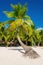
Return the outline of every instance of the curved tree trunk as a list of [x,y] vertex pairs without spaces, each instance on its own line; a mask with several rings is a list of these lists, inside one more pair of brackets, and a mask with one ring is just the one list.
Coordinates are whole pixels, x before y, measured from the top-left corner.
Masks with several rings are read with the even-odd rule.
[[31,58],[35,58],[39,57],[39,56],[36,51],[35,51],[30,47],[25,45],[21,40],[18,34],[17,38],[19,42],[25,51],[25,55],[31,57]]
[[19,36],[17,36],[17,38],[20,44],[23,48],[25,51],[25,52],[29,50],[28,49],[29,47],[24,44],[21,40]]

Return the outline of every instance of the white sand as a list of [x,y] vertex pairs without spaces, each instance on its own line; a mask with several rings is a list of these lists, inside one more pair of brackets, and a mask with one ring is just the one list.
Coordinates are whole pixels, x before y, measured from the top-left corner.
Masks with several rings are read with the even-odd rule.
[[[40,56],[39,58],[35,59],[31,59],[28,57],[24,57],[22,53],[20,53],[17,49],[23,49],[20,47],[8,47],[10,48],[6,47],[0,47],[0,65],[43,65],[43,47],[40,47],[32,48],[37,51]],[[15,49],[17,50],[14,50]],[[22,51],[23,51],[24,50],[22,50]]]

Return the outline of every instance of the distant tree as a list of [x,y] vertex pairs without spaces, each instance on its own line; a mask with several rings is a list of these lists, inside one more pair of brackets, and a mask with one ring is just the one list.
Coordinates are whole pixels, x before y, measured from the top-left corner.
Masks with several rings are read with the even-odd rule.
[[36,40],[39,47],[41,45],[39,44],[43,45],[43,30],[37,30],[36,28],[35,33],[37,40]]

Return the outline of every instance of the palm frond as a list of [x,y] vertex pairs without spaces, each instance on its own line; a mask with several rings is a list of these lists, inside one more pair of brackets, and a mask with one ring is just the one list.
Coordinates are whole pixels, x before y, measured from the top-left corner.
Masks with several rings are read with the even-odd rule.
[[11,12],[3,11],[6,15],[8,18],[14,18],[14,12],[13,11]]

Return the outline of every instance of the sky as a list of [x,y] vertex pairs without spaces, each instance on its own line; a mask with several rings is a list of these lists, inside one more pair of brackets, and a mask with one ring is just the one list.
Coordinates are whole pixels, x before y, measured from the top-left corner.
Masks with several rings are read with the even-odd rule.
[[43,0],[0,0],[0,21],[3,22],[7,20],[9,20],[9,18],[7,18],[7,16],[2,12],[5,11],[12,11],[13,10],[10,5],[11,4],[18,4],[19,3],[23,5],[26,3],[28,4],[27,8],[28,7],[27,15],[29,15],[34,23],[36,27],[42,27],[43,29]]

